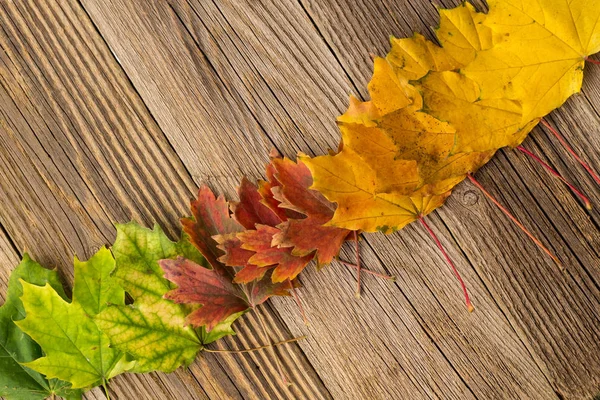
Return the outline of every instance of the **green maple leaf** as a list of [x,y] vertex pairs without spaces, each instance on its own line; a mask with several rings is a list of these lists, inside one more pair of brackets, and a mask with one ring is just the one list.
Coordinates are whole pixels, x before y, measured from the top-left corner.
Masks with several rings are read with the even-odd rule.
[[69,383],[55,379],[48,380],[39,373],[20,364],[31,361],[42,356],[42,351],[38,345],[13,322],[25,318],[25,312],[20,297],[24,291],[20,279],[32,284],[41,285],[49,284],[64,299],[65,295],[56,272],[44,268],[30,258],[28,254],[24,254],[22,261],[12,273],[9,282],[6,301],[0,309],[0,395],[9,400],[32,400],[43,399],[53,395],[73,399],[80,399],[82,394],[80,390],[72,390]]
[[114,260],[109,250],[103,247],[88,262],[81,262],[75,258],[75,278],[73,299],[70,303],[47,282],[43,287],[20,280],[24,290],[21,298],[26,314],[24,319],[15,323],[41,346],[45,356],[23,364],[25,366],[41,373],[50,379],[55,378],[70,382],[73,388],[89,388],[100,384],[105,385],[109,379],[133,366],[133,362],[128,361],[123,353],[110,347],[109,338],[94,324],[93,317],[111,304],[124,304],[124,292],[110,275],[115,266]]
[[204,345],[225,336],[234,334],[231,325],[235,318],[226,321],[208,334],[203,328],[197,331],[186,325],[185,317],[191,310],[187,307],[163,298],[164,294],[173,288],[172,284],[163,277],[163,272],[157,261],[182,256],[206,266],[204,258],[189,242],[185,236],[178,242],[170,241],[157,224],[152,231],[131,222],[117,225],[117,238],[112,249],[118,266],[113,276],[134,300],[132,305],[116,305],[109,307],[97,316],[95,320],[97,324],[110,338],[112,344],[117,348],[128,353],[137,360],[135,372],[147,372],[153,370],[171,372],[182,365],[189,365]]

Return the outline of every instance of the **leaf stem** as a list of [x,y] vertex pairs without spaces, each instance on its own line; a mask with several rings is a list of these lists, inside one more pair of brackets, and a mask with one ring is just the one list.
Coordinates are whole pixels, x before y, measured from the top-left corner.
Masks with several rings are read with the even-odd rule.
[[573,149],[569,146],[564,138],[560,134],[557,130],[552,127],[549,123],[542,119],[541,122],[544,126],[550,130],[552,134],[556,137],[567,151],[577,160],[596,182],[596,183],[600,185],[600,178],[591,168],[588,164],[579,157]]
[[[367,273],[380,278],[387,280],[393,281],[397,280],[395,276],[382,274],[363,268],[361,268],[362,273]],[[345,261],[339,260],[337,261],[344,265],[345,265],[352,268],[360,268],[356,265]]]
[[356,298],[360,298],[361,296],[361,270],[362,270],[360,257],[359,244],[359,240],[357,231],[354,231],[355,248],[356,258],[357,280],[357,284],[355,296]]
[[253,348],[247,349],[226,350],[214,349],[215,350],[204,348],[203,350],[207,352],[214,353],[225,353],[236,354],[253,352],[271,347],[278,346],[299,341],[304,339],[308,336],[304,335],[305,336],[297,337],[293,338],[266,345],[261,346]]
[[268,343],[271,343],[267,347],[271,350],[273,357],[274,357],[278,372],[279,372],[282,383],[285,386],[289,386],[292,384],[288,380],[283,370],[283,366],[282,366],[278,357],[275,351],[274,344],[271,340],[267,330],[266,325],[262,317],[255,308],[255,314],[257,315],[264,337]]
[[421,223],[433,239],[447,262],[451,267],[455,276],[458,280],[463,291],[464,296],[466,305],[469,312],[473,312],[474,308],[471,302],[466,286],[454,264],[441,243],[437,236],[425,221],[422,215],[418,217]]
[[103,379],[102,382],[102,386],[104,390],[105,394],[107,400],[110,400],[110,395],[108,389],[107,384],[105,379]]
[[580,197],[583,202],[588,210],[592,210],[592,206],[590,200],[584,194],[568,181],[554,169],[542,160],[536,155],[522,146],[518,146],[517,149],[532,158],[540,164],[553,175],[559,179],[571,189],[576,195]]
[[586,56],[585,61],[587,61],[593,64],[600,65],[600,61],[592,59],[588,57],[587,58]]
[[503,206],[470,174],[467,175],[471,182],[481,190],[486,196],[491,201],[510,219],[542,250],[549,256],[550,256],[557,265],[562,268],[562,264],[554,254],[546,247],[523,225]]
[[292,282],[288,279],[290,286],[292,294],[296,302],[299,309],[305,325],[309,326],[309,323],[304,310],[302,304],[294,286]]

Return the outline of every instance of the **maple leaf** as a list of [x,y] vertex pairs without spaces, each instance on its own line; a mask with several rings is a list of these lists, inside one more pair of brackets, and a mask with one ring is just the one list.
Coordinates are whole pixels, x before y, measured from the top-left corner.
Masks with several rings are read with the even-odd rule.
[[165,272],[165,277],[179,286],[165,295],[165,297],[177,303],[200,305],[202,306],[188,315],[187,322],[195,326],[205,326],[208,333],[213,331],[218,322],[223,321],[233,315],[240,314],[262,303],[272,296],[288,296],[291,285],[290,281],[278,284],[273,284],[268,276],[258,282],[245,285],[234,284],[229,275],[220,273],[216,270],[204,267],[188,259],[180,258],[176,260],[161,260],[161,266]]
[[203,346],[227,334],[232,334],[230,321],[224,322],[218,331],[221,335],[210,335],[202,328],[197,332],[185,325],[185,317],[190,310],[162,297],[173,287],[163,276],[163,272],[158,263],[160,259],[174,258],[181,255],[193,259],[202,264],[206,264],[205,260],[189,242],[185,235],[177,242],[170,241],[158,225],[151,230],[131,222],[117,225],[117,237],[112,249],[115,257],[117,267],[113,276],[133,299],[133,303],[129,305],[112,305],[96,316],[95,322],[108,336],[113,346],[133,356],[137,362],[134,372],[146,372],[155,370],[170,372],[182,365],[189,365]]
[[239,284],[246,284],[256,280],[262,279],[271,268],[259,267],[249,263],[250,259],[256,252],[242,248],[243,242],[237,236],[237,234],[231,234],[227,235],[217,235],[212,238],[219,243],[219,247],[225,254],[218,259],[228,267],[243,267],[236,272],[232,282]]
[[456,129],[455,136],[455,143],[451,153],[465,153],[493,151],[506,146],[516,147],[522,142],[530,131],[537,123],[522,125],[522,108],[520,103],[513,100],[503,98],[493,99],[481,99],[481,89],[476,82],[465,76],[453,71],[431,72],[416,85],[423,93],[423,109],[429,114],[452,125]]
[[276,226],[284,220],[280,215],[262,202],[263,198],[259,192],[257,187],[244,177],[238,189],[238,193],[240,198],[239,202],[231,203],[231,208],[235,217],[236,221],[246,229],[254,229],[256,224],[264,224],[272,226]]
[[[291,218],[277,226],[280,232],[274,232],[273,236],[272,245],[282,248],[292,247],[291,256],[305,257],[316,251],[315,258],[320,266],[331,262],[339,252],[343,243],[351,232],[346,229],[325,225],[333,218],[336,206],[318,191],[310,189],[313,183],[313,179],[309,169],[301,162],[296,163],[286,158],[276,158],[271,161],[277,172],[276,176],[280,184],[276,189],[274,195],[280,202],[279,207],[293,210],[307,217],[304,218]],[[279,275],[276,269],[273,274]]]
[[84,388],[104,384],[111,378],[133,367],[134,362],[128,361],[126,355],[110,346],[109,339],[94,323],[93,317],[111,304],[124,304],[124,292],[110,275],[115,265],[110,250],[102,248],[86,262],[81,262],[75,259],[75,277],[73,299],[69,304],[48,282],[42,287],[21,280],[23,291],[21,298],[26,314],[25,318],[16,322],[17,326],[35,340],[43,350],[44,356],[23,364],[27,367],[44,374],[48,379],[57,378],[71,383],[73,388]]
[[[277,152],[273,150],[271,156],[271,161],[266,166],[266,171],[267,181],[258,180],[258,192],[261,198],[260,202],[277,214],[282,221],[293,219],[303,218],[303,214],[297,212],[290,208],[280,207],[280,201],[275,198],[274,194],[281,185],[281,184],[276,177],[277,171],[273,162],[273,160],[279,159],[281,158]],[[262,221],[261,224],[268,224],[268,221]]]
[[[333,156],[329,155],[312,158],[301,154],[299,158],[311,171],[314,181],[311,188],[320,191],[328,200],[338,203],[334,216],[327,224],[351,230],[362,230],[367,232],[380,231],[387,233],[393,232],[416,220],[421,216],[429,213],[442,204],[451,192],[428,196],[419,195],[411,196],[395,193],[378,193],[376,189],[376,173],[357,153],[345,146],[341,152]],[[408,174],[399,175],[398,180],[410,175],[410,170]]]
[[[244,228],[230,216],[228,204],[223,197],[216,198],[213,192],[204,185],[199,191],[198,198],[191,202],[193,218],[182,218],[184,229],[190,236],[192,242],[210,263],[210,268],[206,268],[189,259],[165,260],[161,261],[161,266],[165,273],[165,277],[177,285],[177,288],[167,293],[164,297],[179,303],[197,305],[202,305],[188,315],[186,321],[193,326],[205,326],[207,332],[211,332],[217,324],[235,314],[245,312],[275,295],[280,296],[288,295],[293,286],[289,279],[284,282],[272,282],[271,272],[259,273],[259,280],[244,285],[234,281],[237,269],[223,264],[222,260],[230,257],[245,266],[250,253],[244,253],[240,247],[242,241],[237,239],[237,235],[244,233]],[[243,204],[238,204],[233,208],[239,212],[238,218],[249,226],[256,225],[254,221],[266,214],[275,222],[279,220],[273,213],[267,213],[268,208],[261,209],[259,199],[255,194],[256,188],[247,181],[241,191]],[[219,247],[226,242],[231,244],[230,249],[235,248],[236,253],[225,254]],[[254,269],[258,266],[247,266]]]
[[[234,283],[248,283],[253,280],[262,278],[267,271],[258,270],[255,266],[248,264],[248,260],[253,253],[241,248],[242,242],[236,238],[236,233],[244,231],[244,226],[230,217],[228,202],[221,195],[217,199],[213,192],[207,187],[203,185],[199,190],[197,199],[192,200],[191,207],[193,218],[185,218],[181,220],[185,231],[190,235],[194,244],[207,259],[212,260],[211,265],[215,274],[226,276]],[[246,225],[248,229],[253,229],[256,224],[262,222],[261,217],[266,216],[267,220],[271,219],[275,223],[279,223],[282,219],[276,212],[260,201],[261,197],[256,187],[246,179],[243,179],[242,184],[238,191],[240,195],[240,201],[232,207],[237,218]],[[245,267],[240,271],[240,276],[237,278],[235,269],[227,268],[223,264],[233,267]]]
[[61,298],[66,299],[63,289],[56,272],[44,268],[30,258],[28,254],[24,254],[21,262],[12,272],[9,280],[6,301],[0,309],[0,395],[7,400],[40,400],[53,396],[58,396],[70,399],[80,399],[82,395],[81,390],[71,389],[70,383],[56,379],[47,379],[41,374],[21,364],[32,361],[43,356],[40,346],[20,329],[14,322],[25,318],[25,310],[20,298],[23,293],[23,288],[21,280],[33,285],[43,286],[47,284],[54,289]]
[[272,243],[274,237],[281,231],[277,228],[264,225],[257,225],[255,230],[247,230],[237,235],[241,242],[241,249],[250,250],[254,253],[248,260],[249,264],[259,267],[274,267],[271,278],[274,283],[280,283],[295,279],[296,277],[314,257],[313,252],[304,256],[296,256],[292,255],[292,249],[273,246]]
[[502,98],[520,101],[523,107],[523,121],[528,122],[543,116],[562,105],[567,98],[580,90],[582,84],[584,61],[591,55],[600,51],[600,0],[579,1],[539,0],[489,0],[490,11],[482,20],[483,24],[491,29],[497,39],[492,47],[479,51],[474,59],[460,71],[480,85],[482,99],[493,99]]
[[425,76],[431,71],[448,71],[460,68],[461,64],[450,54],[443,48],[429,41],[422,35],[417,33],[411,38],[390,38],[391,49],[386,58],[388,62],[392,65],[395,72],[410,81],[417,80]]
[[462,68],[474,60],[478,53],[484,50],[490,49],[494,44],[494,39],[495,35],[491,28],[483,23],[485,19],[485,14],[476,12],[474,7],[469,2],[465,2],[460,5],[452,9],[439,9],[440,19],[440,24],[436,32],[437,37],[446,54],[456,60],[457,64],[454,68],[448,68],[442,70],[450,70]]
[[211,239],[215,235],[235,233],[243,231],[244,227],[239,223],[230,217],[228,205],[223,196],[216,198],[213,192],[207,186],[203,186],[199,190],[197,198],[191,201],[191,209],[193,218],[186,218],[180,219],[184,230],[190,237],[192,242],[198,249],[210,264],[214,268],[219,268],[222,264],[217,260],[221,255],[220,251],[217,247],[217,242]]

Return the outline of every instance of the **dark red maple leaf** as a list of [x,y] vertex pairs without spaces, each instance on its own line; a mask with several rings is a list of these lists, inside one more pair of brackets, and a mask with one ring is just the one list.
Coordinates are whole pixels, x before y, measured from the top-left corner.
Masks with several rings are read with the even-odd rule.
[[297,212],[289,208],[284,207],[280,207],[280,201],[274,197],[274,193],[280,185],[280,183],[275,176],[277,172],[273,163],[273,161],[281,158],[274,157],[272,152],[271,162],[266,165],[266,171],[267,181],[258,181],[258,192],[262,198],[261,203],[265,205],[278,215],[283,221],[292,218],[303,218],[303,214]]
[[247,229],[254,229],[256,224],[263,224],[275,226],[282,222],[285,218],[269,207],[262,202],[263,198],[254,184],[244,177],[238,190],[240,201],[232,204],[232,210],[236,220]]
[[292,255],[302,257],[316,251],[316,258],[319,265],[328,264],[338,253],[343,243],[351,232],[350,230],[325,225],[332,218],[336,208],[335,204],[327,200],[320,192],[309,189],[313,182],[312,176],[309,169],[301,162],[296,163],[286,158],[272,159],[272,164],[276,171],[275,176],[279,184],[272,189],[274,198],[280,202],[279,207],[293,210],[307,217],[299,219],[290,219],[277,226],[281,231],[273,236],[273,245],[285,248],[293,248]]
[[245,250],[250,250],[254,252],[247,262],[258,267],[270,267],[275,266],[272,275],[273,282],[283,282],[287,280],[293,280],[306,266],[313,258],[314,254],[309,254],[301,257],[292,255],[292,249],[273,246],[272,241],[273,237],[280,232],[278,228],[265,225],[256,224],[256,230],[248,230],[237,234],[238,239],[242,242],[241,248]]
[[[213,236],[232,239],[237,240],[236,233],[244,231],[244,227],[234,220],[230,214],[228,204],[222,196],[216,197],[208,187],[204,186],[199,190],[198,198],[191,202],[192,218],[182,218],[183,230],[190,235],[190,240],[210,263],[212,269],[206,268],[190,260],[182,258],[175,260],[161,260],[160,264],[165,273],[165,277],[179,287],[167,293],[164,297],[179,303],[202,305],[188,316],[187,321],[194,326],[205,326],[207,331],[211,330],[220,322],[229,316],[260,304],[272,296],[287,296],[294,283],[289,280],[282,282],[273,283],[268,267],[264,269],[254,282],[247,285],[233,282],[236,270],[220,261],[223,253]],[[235,261],[248,258],[255,253],[238,247],[227,254]]]
[[228,203],[222,195],[217,198],[208,186],[202,186],[199,190],[197,199],[191,200],[191,209],[193,218],[182,218],[181,222],[183,226],[183,230],[190,236],[192,242],[201,252],[213,268],[218,268],[222,265],[218,260],[222,253],[217,247],[217,242],[211,238],[215,235],[227,234],[244,231],[244,227],[230,217]]
[[240,285],[232,283],[230,276],[214,269],[210,270],[187,259],[180,257],[176,260],[161,260],[160,264],[165,273],[165,278],[177,284],[178,288],[167,293],[165,297],[177,303],[194,304],[203,305],[187,316],[187,322],[195,326],[205,326],[206,331],[210,331],[221,321],[234,314],[254,307],[262,303],[272,296],[290,296],[289,291],[292,287],[291,281],[287,281],[274,285],[269,277],[250,285]]

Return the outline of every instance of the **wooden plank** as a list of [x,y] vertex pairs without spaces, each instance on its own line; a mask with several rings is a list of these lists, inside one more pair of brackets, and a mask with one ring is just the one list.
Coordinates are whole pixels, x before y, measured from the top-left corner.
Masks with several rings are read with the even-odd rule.
[[[586,215],[577,199],[562,186],[521,155],[507,152],[506,157],[500,156],[484,169],[482,181],[508,205],[527,226],[552,247],[568,268],[564,275],[496,210],[468,185],[461,186],[440,213],[443,230],[455,238],[489,291],[557,393],[567,398],[589,397],[598,390],[600,373],[598,315],[598,290],[600,266],[597,249],[600,239],[597,211]],[[371,72],[371,62],[364,57],[357,59],[357,54],[376,48],[378,54],[385,54],[388,48],[385,32],[396,33],[400,16],[411,27],[407,30],[402,29],[401,36],[408,36],[413,29],[432,37],[428,26],[435,25],[437,20],[433,6],[427,2],[387,2],[368,11],[375,24],[364,23],[361,19],[365,14],[361,2],[318,1],[302,0],[304,6],[344,67],[356,80],[356,87],[365,88]],[[592,105],[598,104],[598,70],[591,67],[588,73],[584,94],[593,93],[591,102],[580,96],[575,97],[550,118],[595,166],[600,166],[600,137],[591,135],[577,136],[574,132],[598,131],[598,113]],[[526,146],[534,146],[564,173],[566,177],[579,184],[597,205],[600,199],[597,187],[580,169],[574,168],[572,160],[565,161],[565,150],[556,148],[556,141],[538,137],[540,129],[536,129]],[[351,38],[353,46],[334,38]],[[451,7],[459,2],[443,1],[444,6]],[[463,194],[467,200],[459,200]]]
[[[502,307],[498,305],[476,269],[468,267],[455,247],[451,252],[463,272],[482,310],[471,316],[466,315],[456,283],[429,239],[413,226],[396,236],[368,235],[365,259],[368,267],[392,269],[399,277],[399,284],[391,287],[371,280],[362,301],[354,304],[339,298],[340,293],[352,293],[353,279],[332,269],[320,274],[309,271],[302,276],[306,287],[303,293],[311,319],[309,329],[303,326],[276,302],[287,323],[298,332],[309,332],[316,338],[301,344],[335,398],[353,396],[373,398],[429,396],[447,398],[476,395],[486,398],[552,398],[556,396],[541,365]],[[145,100],[160,98],[162,103],[149,107],[161,125],[168,123],[170,118],[185,118],[185,109],[198,108],[213,100],[202,97],[183,97],[160,78],[169,70],[171,80],[202,86],[207,75],[220,79],[232,98],[200,117],[196,129],[205,132],[204,140],[229,145],[220,137],[221,125],[214,124],[208,131],[202,123],[211,116],[232,112],[230,102],[238,102],[236,113],[253,116],[279,149],[288,155],[300,150],[320,153],[337,142],[333,121],[346,102],[341,93],[352,91],[353,85],[329,48],[333,44],[323,41],[300,5],[294,1],[202,2],[172,1],[171,8],[161,3],[146,4],[117,1],[102,2],[86,0],[84,5]],[[176,150],[189,147],[189,135],[180,130],[168,133]],[[142,53],[147,50],[170,52],[156,63],[145,60]],[[180,154],[193,174],[202,173],[204,167]],[[231,167],[213,158],[213,167],[229,175]],[[355,15],[379,22],[379,17],[353,10]],[[335,36],[356,37],[347,26],[348,31],[337,31]],[[239,130],[234,119],[225,130]],[[201,74],[188,80],[201,64]],[[330,3],[318,3],[327,13]],[[340,21],[332,20],[328,26],[341,26]],[[347,57],[344,62],[351,65],[353,58]],[[156,39],[150,32],[162,32]],[[253,168],[243,164],[232,168]],[[347,6],[339,3],[338,10]]]
[[[15,244],[6,233],[6,232],[2,226],[0,226],[0,304],[4,302],[6,296],[5,296],[11,271],[17,266],[20,261],[22,255],[17,249]],[[97,388],[86,394],[86,398],[90,400],[95,399],[104,399],[105,397],[100,389]]]
[[[40,2],[34,1],[8,1],[0,4],[0,159],[0,200],[4,206],[0,211],[0,221],[19,248],[28,249],[37,260],[48,266],[57,266],[70,283],[72,279],[72,254],[85,259],[102,245],[111,243],[115,235],[112,221],[136,220],[147,225],[157,220],[172,235],[177,234],[178,217],[187,213],[186,199],[193,195],[196,185],[156,124],[104,42],[77,1]],[[298,346],[293,345],[281,350],[282,356],[294,363],[285,367],[288,374],[303,372],[303,387],[287,389],[277,386],[275,362],[270,355],[249,355],[236,358],[213,354],[203,355],[190,367],[169,375],[159,374],[118,376],[112,383],[111,389],[118,398],[194,399],[201,398],[284,397],[304,394],[313,398],[328,397],[327,391]],[[222,344],[229,347],[257,346],[265,341],[253,328],[255,321],[237,323],[240,339],[228,339]],[[289,337],[289,332],[279,319],[269,314],[269,330],[277,339]]]
[[[407,396],[418,398],[434,397],[471,398],[470,391],[428,337],[401,293],[381,282],[374,283],[382,296],[365,296],[367,300],[352,305],[345,296],[352,297],[353,278],[346,272],[336,279],[317,274],[312,271],[303,277],[311,303],[311,327],[305,329],[295,311],[276,303],[297,333],[308,332],[311,337],[300,345],[308,352],[311,362],[319,364],[318,371],[335,397],[381,398]],[[253,118],[236,93],[221,97],[225,89],[207,93],[203,86],[210,76],[218,87],[219,81],[211,66],[197,49],[193,40],[188,34],[194,27],[186,28],[166,3],[128,2],[117,1],[103,2],[85,1],[84,5],[143,98],[154,99],[160,104],[147,103],[161,126],[167,130],[171,120],[196,118],[196,125],[191,131],[204,133],[193,137],[181,129],[168,131],[167,136],[177,139],[172,143],[176,149],[189,147],[188,140],[214,143],[231,152],[229,159],[242,150],[229,143],[229,138],[223,136],[222,132],[240,132],[237,120]],[[196,150],[211,163],[211,170],[221,175],[232,176],[235,170],[245,168],[250,171],[259,168],[268,149],[264,149],[251,160],[241,159],[234,165],[221,161],[207,150],[205,145],[199,145]],[[203,167],[181,153],[186,165],[196,175],[205,174]],[[255,75],[244,70],[245,77],[253,84],[265,86]],[[277,107],[278,100],[261,91],[259,95],[265,95],[265,103]],[[224,119],[221,115],[236,114],[225,127],[219,121]],[[158,59],[150,60],[142,56],[148,50],[158,55]],[[182,94],[177,88],[185,81],[191,88]],[[314,84],[307,81],[298,87],[310,84],[311,96],[317,93]],[[385,301],[386,296],[394,296],[401,305]],[[223,102],[216,107],[204,110],[204,104],[213,104],[218,101]],[[185,114],[190,109],[199,110],[192,117]],[[245,135],[264,135],[260,129]],[[233,83],[226,81],[222,88],[231,89]],[[160,78],[168,73],[171,79],[167,82]],[[321,285],[311,285],[314,279],[323,281]],[[371,254],[368,258],[374,264],[377,259]],[[296,31],[306,31],[305,27],[296,27]],[[291,139],[279,136],[281,142]]]
[[14,244],[6,234],[4,229],[0,225],[0,301],[3,303],[6,298],[6,292],[9,278],[11,270],[20,262],[20,256],[14,246]]

